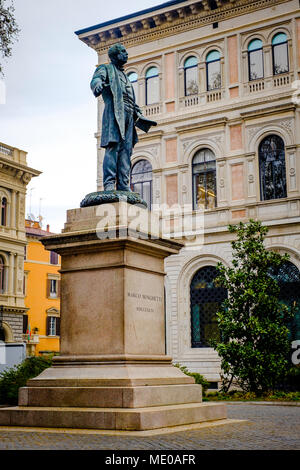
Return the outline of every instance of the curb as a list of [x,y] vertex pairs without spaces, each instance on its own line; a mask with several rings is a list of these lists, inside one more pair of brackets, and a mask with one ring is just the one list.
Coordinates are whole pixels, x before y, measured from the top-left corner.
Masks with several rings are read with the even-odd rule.
[[220,401],[221,403],[225,403],[229,405],[258,405],[277,406],[300,406],[300,402],[287,402],[281,401],[283,402],[277,401]]

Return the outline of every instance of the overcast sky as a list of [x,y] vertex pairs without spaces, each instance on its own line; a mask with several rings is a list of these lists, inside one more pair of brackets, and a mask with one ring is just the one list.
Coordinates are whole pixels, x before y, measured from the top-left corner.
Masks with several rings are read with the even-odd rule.
[[51,231],[60,232],[65,222],[66,210],[79,207],[80,202],[87,193],[96,191],[96,140],[94,136],[96,129],[96,101],[91,92],[89,85],[97,60],[96,52],[77,38],[74,31],[163,3],[163,0],[18,0],[14,0],[16,18],[21,30],[19,41],[13,46],[13,56],[4,63],[6,95],[6,104],[0,104],[0,141],[28,152],[27,162],[30,167],[44,172],[28,184],[26,215],[30,212],[36,217],[42,215],[44,229],[48,223]]

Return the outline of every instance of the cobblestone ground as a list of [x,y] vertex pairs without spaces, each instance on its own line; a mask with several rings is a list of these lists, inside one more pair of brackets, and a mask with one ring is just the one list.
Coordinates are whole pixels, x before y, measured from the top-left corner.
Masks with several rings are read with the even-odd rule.
[[83,434],[11,431],[4,431],[0,429],[0,450],[19,450],[218,450],[228,449],[237,450],[300,450],[300,407],[288,406],[272,406],[236,404],[238,405],[228,405],[228,417],[236,419],[248,419],[247,423],[237,423],[205,428],[198,430],[181,432],[165,435],[146,437],[112,436],[104,436],[97,434]]

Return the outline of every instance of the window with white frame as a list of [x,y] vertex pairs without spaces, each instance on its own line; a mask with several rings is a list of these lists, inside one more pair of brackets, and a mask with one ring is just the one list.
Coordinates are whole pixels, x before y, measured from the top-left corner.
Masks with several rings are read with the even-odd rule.
[[53,274],[49,274],[47,280],[47,298],[51,298],[54,299],[59,298],[60,294],[60,281],[59,277]]
[[46,332],[47,336],[59,336],[60,334],[60,317],[56,316],[48,316],[46,322]]
[[50,279],[50,297],[52,298],[56,298],[58,293],[58,280],[54,279]]

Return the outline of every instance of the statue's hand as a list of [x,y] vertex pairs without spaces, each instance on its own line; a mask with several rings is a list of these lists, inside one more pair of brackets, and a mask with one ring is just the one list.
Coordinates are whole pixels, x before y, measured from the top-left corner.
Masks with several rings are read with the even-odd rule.
[[94,93],[96,97],[97,95],[97,97],[101,95],[99,94],[101,94],[103,89],[102,85],[98,84],[94,89]]

